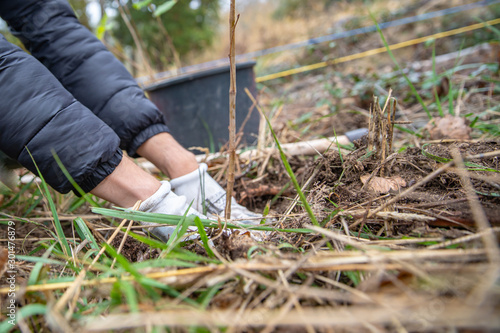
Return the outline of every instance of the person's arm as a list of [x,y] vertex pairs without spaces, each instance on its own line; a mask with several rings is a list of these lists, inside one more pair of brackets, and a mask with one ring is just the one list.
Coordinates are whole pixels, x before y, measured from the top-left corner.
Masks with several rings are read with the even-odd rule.
[[54,161],[53,152],[58,155],[73,178],[85,191],[90,191],[113,171],[122,159],[122,153],[119,147],[119,138],[109,127],[67,92],[52,74],[35,59],[19,48],[9,43],[4,37],[0,35],[0,149],[8,155],[36,174],[35,162],[48,183],[60,192],[65,193],[74,189]]
[[0,15],[9,25],[13,34],[21,40],[32,55],[42,62],[74,97],[93,112],[114,130],[120,139],[120,145],[130,156],[137,157],[136,151],[147,140],[157,134],[168,131],[161,114],[153,103],[149,101],[128,71],[87,28],[81,25],[70,6],[66,0],[17,0],[15,1],[0,1]]
[[121,141],[120,145],[131,157],[143,156],[155,164],[166,174],[173,178],[194,171],[198,166],[193,154],[182,147],[169,133],[162,116],[153,103],[147,99],[132,77],[125,68],[90,31],[79,23],[71,8],[65,0],[48,0],[44,1],[28,0],[0,1],[0,15],[8,22],[16,36],[20,38],[29,51],[47,67],[77,99],[90,109],[116,132]]
[[162,183],[135,164],[130,158],[124,157],[120,163],[110,175],[109,175],[90,192],[100,198],[111,202],[121,207],[131,207],[135,205],[138,200],[145,201],[155,193],[159,188]]
[[[42,62],[73,95],[113,129],[120,138],[120,147],[126,150],[130,156],[135,157],[140,154],[153,162],[164,172],[176,179],[177,193],[187,196],[189,202],[200,196],[204,198],[217,198],[217,202],[199,202],[196,208],[200,211],[206,204],[219,207],[212,212],[218,214],[225,203],[225,195],[223,190],[204,170],[200,170],[193,155],[178,144],[169,134],[165,134],[168,130],[159,111],[145,96],[132,77],[125,68],[104,46],[91,32],[80,24],[66,0],[17,0],[15,1],[0,1],[0,16],[6,20],[13,30],[14,35],[20,38],[31,53]],[[184,182],[182,177],[190,174],[197,174],[210,181],[209,193],[201,193],[200,182],[193,177],[186,177],[193,181]],[[239,205],[232,199],[233,212],[238,211],[237,218],[255,217],[255,215]]]

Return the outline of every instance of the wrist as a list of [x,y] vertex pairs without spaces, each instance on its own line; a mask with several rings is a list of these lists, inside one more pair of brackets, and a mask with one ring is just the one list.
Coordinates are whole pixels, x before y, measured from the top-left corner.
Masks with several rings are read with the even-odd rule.
[[198,169],[198,164],[196,160],[195,155],[184,148],[168,133],[163,132],[155,135],[142,144],[136,152],[150,161],[160,169],[165,174],[172,178],[176,178],[192,172]]
[[143,201],[150,197],[160,188],[161,184],[158,180],[140,168],[127,157],[123,157],[122,160],[112,173],[108,176],[90,192],[99,197],[122,207],[133,207],[138,200]]
[[196,185],[194,186],[199,187],[200,183],[200,176],[202,180],[203,178],[205,173],[208,169],[208,167],[206,163],[200,163],[197,169],[184,175],[177,177],[171,179],[170,181],[173,188],[187,184]]

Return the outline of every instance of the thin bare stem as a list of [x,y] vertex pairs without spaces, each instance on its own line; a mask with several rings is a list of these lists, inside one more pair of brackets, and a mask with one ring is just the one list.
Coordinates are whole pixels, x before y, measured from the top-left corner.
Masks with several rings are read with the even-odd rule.
[[235,14],[235,0],[231,0],[229,21],[230,33],[230,50],[229,54],[230,68],[230,78],[229,101],[229,146],[228,150],[229,156],[229,161],[227,175],[226,205],[225,212],[225,218],[230,220],[231,214],[231,207],[232,195],[234,184],[235,161],[236,153],[235,141],[236,127],[236,120],[235,122],[236,114],[236,78],[235,55],[235,30],[237,22]]
[[120,14],[126,25],[133,39],[140,57],[142,64],[150,77],[153,75],[153,71],[144,51],[144,48],[137,32],[134,28],[121,3],[121,1],[117,1]]
[[179,54],[176,49],[172,39],[170,35],[166,29],[162,21],[160,16],[156,16],[156,20],[159,28],[161,32],[164,36],[169,49],[172,54],[174,63],[176,67],[176,69],[181,69],[182,65]]
[[500,263],[500,252],[497,241],[492,231],[486,215],[475,192],[469,177],[465,168],[463,160],[457,149],[453,149],[451,152],[457,166],[457,170],[460,177],[468,199],[472,214],[477,225],[479,231],[490,230],[490,232],[482,234],[483,241],[489,257],[490,261],[496,263]]

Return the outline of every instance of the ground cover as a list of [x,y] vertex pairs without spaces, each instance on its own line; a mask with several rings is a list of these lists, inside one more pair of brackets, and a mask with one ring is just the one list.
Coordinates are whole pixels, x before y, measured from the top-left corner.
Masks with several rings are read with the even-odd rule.
[[[7,314],[11,299],[17,307],[15,326],[4,320],[0,328],[24,331],[85,331],[260,332],[361,332],[365,331],[410,332],[459,332],[496,331],[500,326],[498,313],[500,252],[498,246],[500,220],[498,55],[494,43],[484,45],[465,56],[458,53],[447,58],[432,57],[396,68],[387,61],[376,69],[337,67],[260,87],[259,107],[270,119],[275,136],[268,128],[261,136],[265,146],[337,135],[362,126],[370,129],[369,135],[346,147],[333,144],[328,151],[312,156],[282,156],[278,152],[256,155],[237,164],[235,193],[238,201],[267,217],[255,228],[239,228],[236,224],[178,217],[160,217],[114,209],[106,202],[58,194],[33,180],[10,191],[4,188],[0,197],[0,239],[4,248],[0,254],[2,312]],[[179,225],[180,234],[165,245],[146,236],[136,221],[146,220]],[[210,173],[224,186],[227,162],[224,157],[208,161]],[[198,226],[201,238],[183,243],[181,237],[189,224]],[[15,272],[15,297],[10,296],[10,271]],[[9,249],[15,249],[16,258],[14,270],[9,265]],[[424,103],[418,102],[412,83]],[[430,42],[425,52],[434,50]]]

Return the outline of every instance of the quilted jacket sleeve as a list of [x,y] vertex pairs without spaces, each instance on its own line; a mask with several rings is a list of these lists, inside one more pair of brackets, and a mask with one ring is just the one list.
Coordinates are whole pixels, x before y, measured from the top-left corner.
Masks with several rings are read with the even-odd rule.
[[79,23],[72,9],[66,0],[0,0],[0,16],[7,21],[13,33],[21,40],[32,55],[42,62],[74,97],[93,112],[116,132],[120,139],[120,147],[128,152],[130,156],[136,157],[136,149],[152,136],[161,132],[168,132],[168,127],[164,124],[163,117],[154,104],[145,97],[143,92],[126,69],[89,30]]
[[37,173],[33,160],[35,161],[46,181],[58,191],[65,193],[74,189],[54,161],[52,152],[56,152],[73,178],[85,191],[90,191],[115,169],[121,160],[123,154],[119,148],[119,139],[113,130],[73,97],[47,69],[35,59],[19,48],[11,44],[0,34],[0,149],[33,172]]

